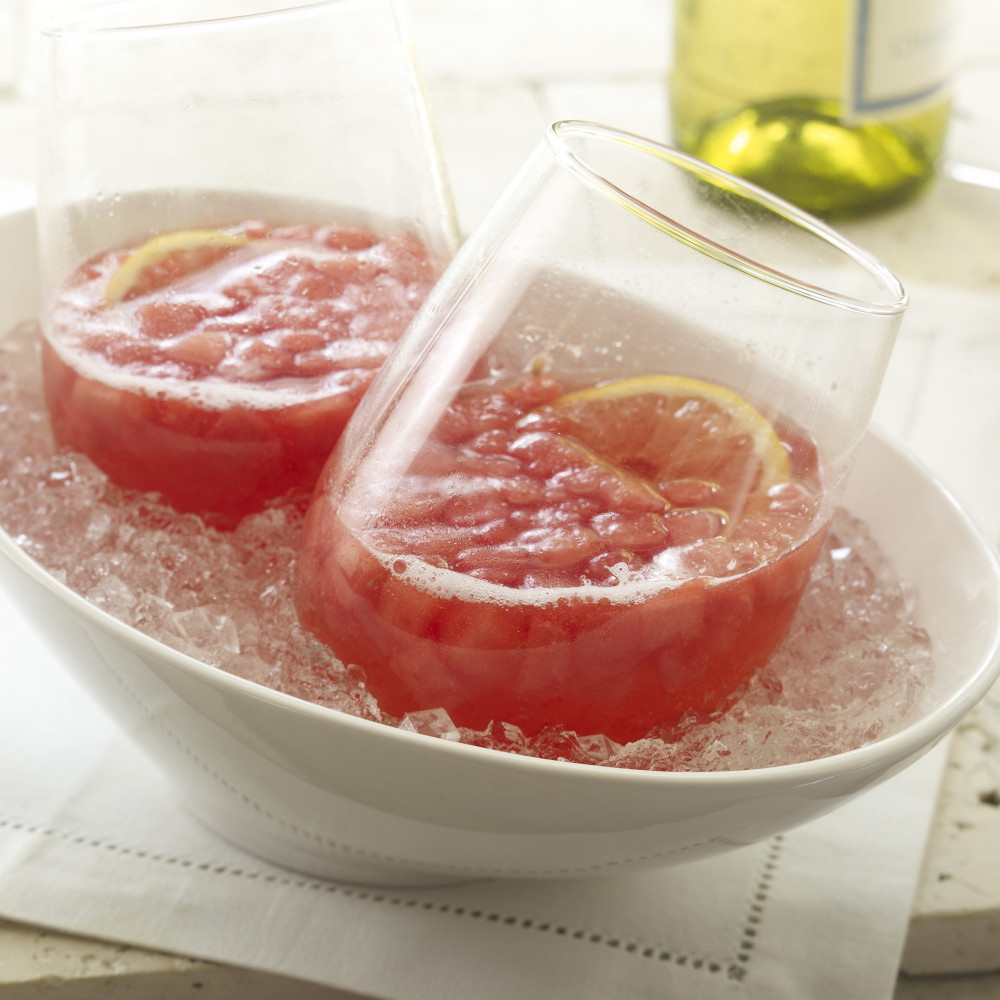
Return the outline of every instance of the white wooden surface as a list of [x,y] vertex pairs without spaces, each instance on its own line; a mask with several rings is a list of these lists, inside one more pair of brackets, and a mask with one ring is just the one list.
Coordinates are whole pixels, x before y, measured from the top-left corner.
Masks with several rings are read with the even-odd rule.
[[[877,410],[877,419],[909,442],[961,500],[993,540],[1000,540],[1000,205],[1000,7],[995,0],[966,0],[963,10],[959,85],[948,173],[921,201],[893,213],[842,227],[897,270],[911,291],[912,302]],[[491,5],[450,0],[406,0],[407,10],[462,225],[468,231],[478,222],[539,139],[543,126],[558,118],[589,118],[668,140],[666,92],[670,0],[514,0]],[[956,733],[918,892],[897,1000],[1000,1000],[1000,945],[1000,804],[1000,692],[996,692]],[[0,999],[48,995],[70,1000],[141,995],[169,998],[180,995],[346,999],[345,993],[0,923]],[[33,66],[31,48],[22,38],[15,49],[0,42],[0,209],[31,203],[34,169]],[[36,24],[45,0],[0,0],[0,10],[18,7],[24,31]]]

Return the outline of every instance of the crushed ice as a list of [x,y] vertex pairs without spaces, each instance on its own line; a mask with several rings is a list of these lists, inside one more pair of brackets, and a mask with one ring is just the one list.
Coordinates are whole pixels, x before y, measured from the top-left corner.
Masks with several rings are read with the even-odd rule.
[[352,715],[434,737],[509,752],[603,766],[661,770],[735,770],[817,758],[864,745],[904,726],[919,708],[932,669],[930,639],[914,620],[915,593],[896,577],[862,522],[840,511],[790,633],[774,657],[722,713],[710,718],[691,718],[623,747],[599,734],[581,735],[554,727],[528,739],[516,726],[497,720],[481,733],[455,727],[443,709],[412,713],[399,720],[384,715],[366,689],[361,671],[342,664],[300,628],[293,605],[291,582],[304,511],[293,505],[279,506],[245,519],[234,533],[214,532],[193,515],[178,515],[152,497],[119,491],[85,457],[54,452],[41,392],[36,332],[28,325],[2,341],[4,364],[0,372],[0,513],[5,531],[31,556],[98,607],[180,651],[255,682]]

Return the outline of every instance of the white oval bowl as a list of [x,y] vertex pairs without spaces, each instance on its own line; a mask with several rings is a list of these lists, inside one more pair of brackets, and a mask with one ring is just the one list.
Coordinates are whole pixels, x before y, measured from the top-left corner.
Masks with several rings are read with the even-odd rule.
[[[715,773],[669,773],[608,769],[516,756],[408,733],[304,702],[236,677],[173,650],[114,619],[56,581],[0,531],[0,583],[64,663],[177,784],[196,815],[230,841],[277,863],[321,876],[374,884],[417,885],[490,877],[574,877],[682,862],[755,842],[819,816],[900,771],[934,746],[982,698],[1000,673],[1000,567],[994,551],[942,486],[914,459],[879,435],[870,434],[860,450],[844,505],[866,521],[897,571],[918,588],[920,622],[933,637],[936,672],[929,711],[900,732],[853,751],[805,763],[755,770]],[[0,217],[0,334],[34,314],[35,292],[33,213]]]

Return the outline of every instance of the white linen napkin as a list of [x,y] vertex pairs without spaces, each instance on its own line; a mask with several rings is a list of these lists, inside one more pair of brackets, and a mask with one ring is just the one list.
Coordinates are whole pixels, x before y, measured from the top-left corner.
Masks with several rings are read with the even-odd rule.
[[0,591],[2,642],[0,717],[0,916],[70,932],[291,976],[391,1000],[461,997],[502,1000],[512,997],[635,998],[681,996],[783,1000],[891,997],[943,758],[940,751],[850,806],[796,831],[717,858],[666,869],[591,880],[523,882],[486,881],[444,888],[405,890],[346,886],[286,871],[242,852],[211,834],[186,812],[177,789],[114,726],[50,655]]

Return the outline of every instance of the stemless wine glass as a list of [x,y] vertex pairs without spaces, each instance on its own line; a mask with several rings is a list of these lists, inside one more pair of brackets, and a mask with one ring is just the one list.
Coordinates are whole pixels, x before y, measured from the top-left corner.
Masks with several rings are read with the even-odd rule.
[[352,410],[458,244],[454,216],[403,22],[391,0],[322,0],[310,3],[263,0],[139,0],[95,8],[49,24],[42,34],[41,141],[38,215],[45,387],[58,441],[90,456],[121,486],[161,492],[180,510],[204,513],[224,526],[291,490],[308,490]]
[[871,412],[907,298],[888,269],[806,214],[763,191],[668,147],[594,123],[557,123],[484,223],[459,252],[364,403],[323,473],[311,506],[298,565],[297,603],[302,623],[346,661],[364,668],[371,691],[392,715],[444,709],[457,726],[517,725],[531,736],[551,726],[625,742],[692,713],[715,711],[766,660],[790,623]]

